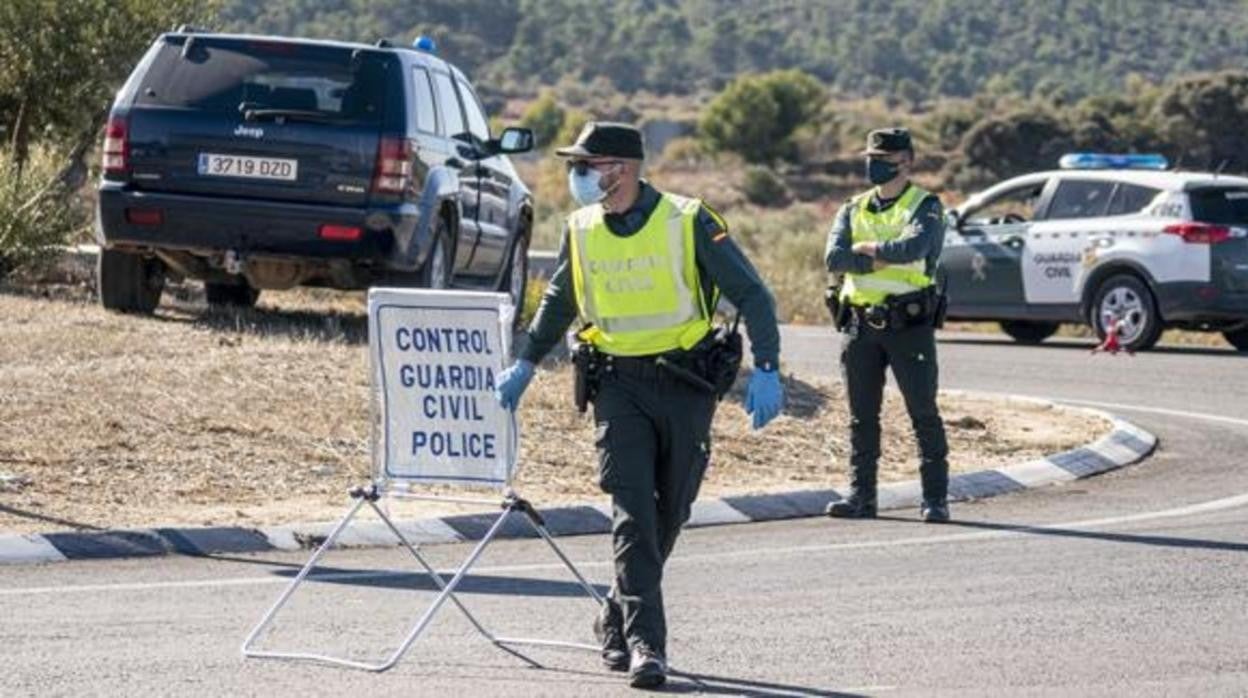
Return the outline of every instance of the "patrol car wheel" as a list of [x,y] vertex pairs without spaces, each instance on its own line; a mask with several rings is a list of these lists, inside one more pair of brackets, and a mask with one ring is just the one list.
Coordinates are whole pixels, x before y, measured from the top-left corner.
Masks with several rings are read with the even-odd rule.
[[1099,338],[1104,340],[1111,325],[1116,319],[1119,335],[1119,341],[1124,348],[1134,351],[1148,349],[1155,345],[1164,329],[1152,295],[1144,283],[1135,276],[1121,274],[1110,278],[1098,288],[1092,307],[1091,323]]
[[1053,322],[1009,321],[1001,321],[1000,325],[1003,331],[1017,342],[1024,344],[1038,344],[1054,334],[1059,328],[1059,323]]
[[109,310],[127,313],[151,314],[159,303],[165,283],[165,267],[161,260],[116,250],[102,249],[97,259],[97,289],[102,306]]
[[1248,328],[1244,328],[1237,330],[1223,332],[1224,338],[1240,352],[1248,352]]
[[528,276],[528,238],[521,234],[515,241],[506,270],[502,278],[500,290],[509,294],[514,306],[516,327],[518,328],[523,316]]

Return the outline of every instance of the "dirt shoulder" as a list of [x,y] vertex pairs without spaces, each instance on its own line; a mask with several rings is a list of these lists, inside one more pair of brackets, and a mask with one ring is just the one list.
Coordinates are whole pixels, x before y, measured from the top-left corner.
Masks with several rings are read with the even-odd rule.
[[[0,533],[179,525],[262,525],[334,519],[346,505],[345,490],[369,479],[366,319],[359,296],[302,292],[270,294],[256,311],[215,313],[193,298],[167,299],[155,318],[108,314],[78,290],[56,288],[34,293],[0,289]],[[832,486],[844,483],[848,444],[844,395],[831,377],[789,376],[789,405],[784,415],[762,432],[750,431],[737,394],[724,403],[716,417],[712,462],[703,497]],[[1108,431],[1107,423],[1059,408],[981,398],[944,396],[941,402],[950,437],[952,468],[960,472],[1008,464],[1081,445]],[[527,395],[521,412],[524,438],[518,488],[539,505],[604,500],[596,485],[591,422],[573,411],[568,371],[542,371]],[[884,407],[884,482],[916,478],[913,441],[900,397],[889,394]],[[435,515],[459,509],[424,505],[402,514]]]

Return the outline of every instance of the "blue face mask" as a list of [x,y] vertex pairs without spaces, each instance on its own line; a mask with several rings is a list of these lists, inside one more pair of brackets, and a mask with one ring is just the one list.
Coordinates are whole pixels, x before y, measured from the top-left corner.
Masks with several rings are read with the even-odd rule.
[[584,174],[579,174],[574,170],[569,171],[569,190],[573,199],[581,206],[587,206],[601,201],[606,197],[606,193],[601,186],[602,173],[592,168],[587,168]]

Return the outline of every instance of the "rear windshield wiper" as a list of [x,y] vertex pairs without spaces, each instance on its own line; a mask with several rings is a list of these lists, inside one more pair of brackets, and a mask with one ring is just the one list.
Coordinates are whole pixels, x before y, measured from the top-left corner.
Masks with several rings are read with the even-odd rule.
[[247,108],[241,110],[246,121],[270,120],[275,121],[286,120],[338,124],[348,122],[344,118],[323,112],[311,110],[281,109],[277,108]]

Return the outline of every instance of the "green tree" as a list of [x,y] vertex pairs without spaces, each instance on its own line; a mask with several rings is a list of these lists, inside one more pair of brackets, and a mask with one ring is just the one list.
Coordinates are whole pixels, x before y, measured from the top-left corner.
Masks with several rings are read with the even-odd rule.
[[826,101],[825,89],[814,77],[797,70],[787,70],[758,75],[744,76],[733,81],[707,107],[699,123],[699,131],[711,149],[736,152],[750,162],[765,163],[796,156],[793,137],[798,128],[810,122],[820,114]]
[[13,103],[8,131],[14,169],[19,177],[27,159],[31,141],[46,135],[71,143],[93,140],[105,116],[109,99],[157,33],[183,21],[193,23],[212,15],[216,1],[174,0],[5,0],[0,5],[0,93]]
[[1158,97],[1152,116],[1171,162],[1179,160],[1188,167],[1248,171],[1248,134],[1241,125],[1248,122],[1248,72],[1224,72],[1215,74],[1191,76],[1167,86]]

